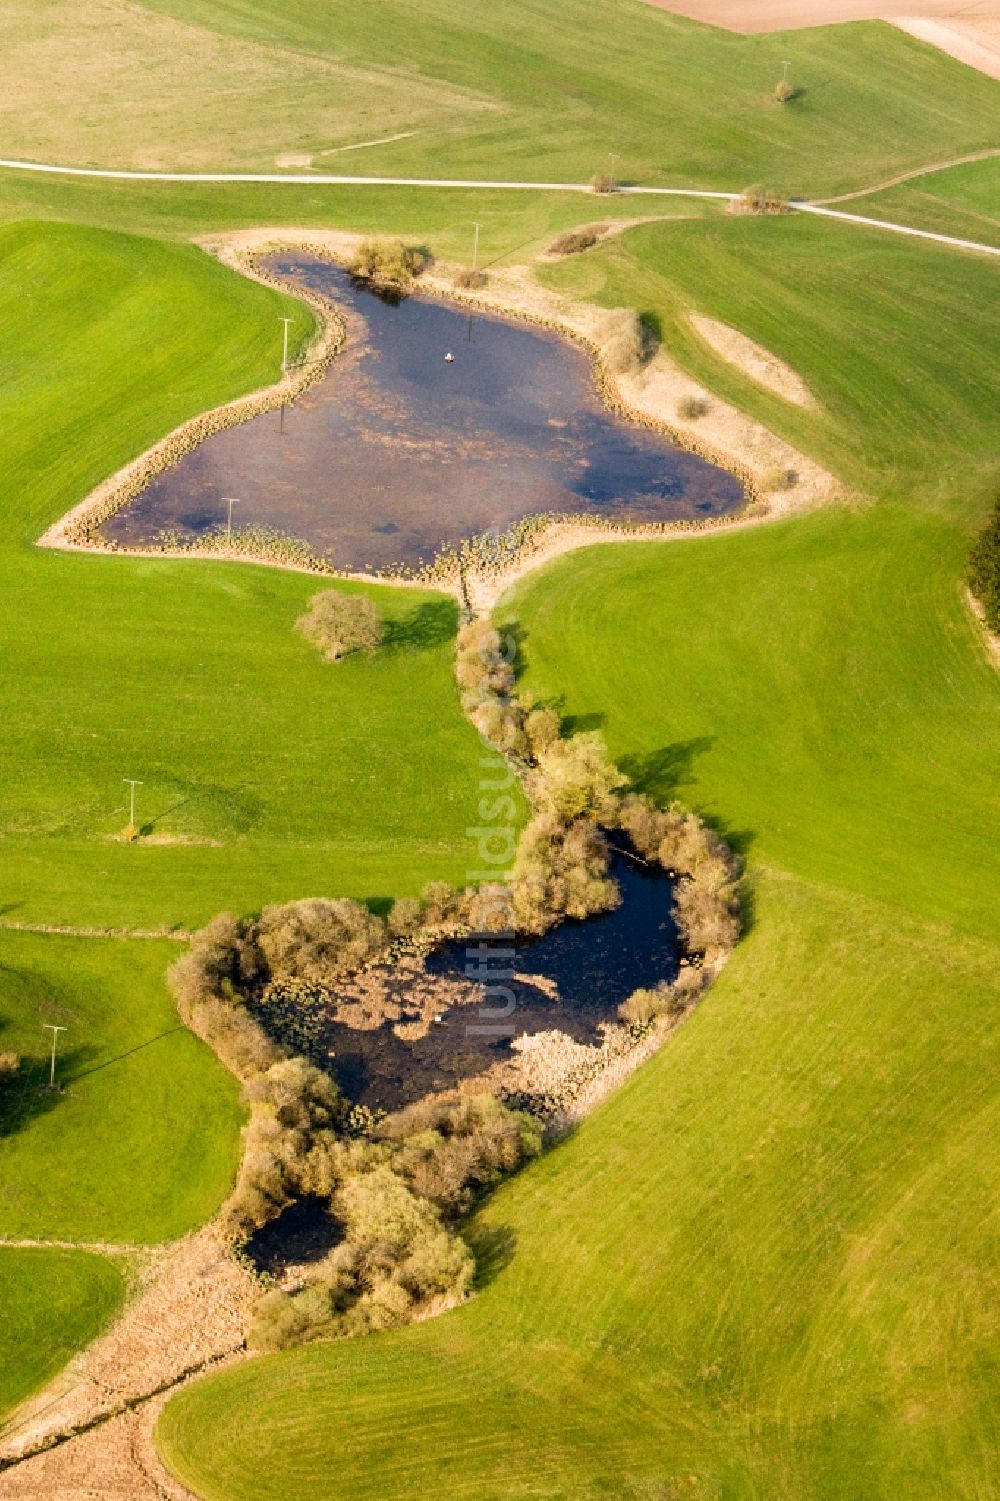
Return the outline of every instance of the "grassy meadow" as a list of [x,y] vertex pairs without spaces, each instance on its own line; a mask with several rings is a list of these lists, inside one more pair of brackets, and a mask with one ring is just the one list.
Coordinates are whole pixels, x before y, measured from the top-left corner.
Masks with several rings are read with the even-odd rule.
[[[624,178],[736,189],[765,177],[784,192],[808,196],[866,186],[898,171],[994,145],[995,84],[883,23],[821,28],[744,37],[674,17],[636,0],[504,0],[476,9],[452,0],[368,0],[306,0],[292,9],[276,0],[178,0],[106,0],[99,24],[85,0],[40,7],[31,0],[3,0],[0,12],[9,49],[8,85],[0,111],[5,155],[43,161],[147,169],[273,169],[309,157],[318,171],[587,181],[615,151]],[[778,107],[771,94],[786,59],[799,94],[793,106]]]
[[124,1282],[116,1266],[106,1257],[73,1250],[48,1248],[24,1250],[0,1249],[0,1422],[23,1400],[52,1377],[79,1348],[94,1338],[119,1310],[124,1296]]
[[[182,1234],[210,1217],[235,1177],[241,1111],[238,1087],[206,1047],[182,1026],[164,982],[164,971],[179,949],[168,942],[81,939],[0,931],[0,1047],[20,1053],[23,1065],[17,1081],[6,1087],[0,1107],[0,1237],[155,1244]],[[48,1092],[50,1035],[46,1023],[60,1024],[56,1095]]]

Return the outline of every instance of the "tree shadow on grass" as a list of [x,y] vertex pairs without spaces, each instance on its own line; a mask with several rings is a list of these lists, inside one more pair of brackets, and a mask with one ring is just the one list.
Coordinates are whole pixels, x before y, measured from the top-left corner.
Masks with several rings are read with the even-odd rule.
[[0,1139],[14,1135],[35,1120],[55,1109],[65,1100],[67,1091],[74,1079],[81,1076],[80,1065],[88,1062],[94,1057],[96,1050],[86,1045],[62,1051],[57,1060],[55,1089],[49,1089],[50,1063],[48,1059],[24,1059],[16,1075],[0,1087]]
[[487,1226],[474,1222],[468,1226],[462,1228],[462,1235],[472,1252],[475,1259],[474,1289],[479,1292],[491,1284],[512,1261],[516,1250],[517,1234],[511,1226]]
[[455,633],[455,605],[450,599],[425,602],[402,617],[386,621],[385,646],[396,649],[422,650],[450,642]]
[[603,730],[608,716],[602,712],[593,712],[585,714],[564,716],[561,727],[564,735],[571,736],[581,733]]
[[716,737],[703,736],[684,741],[674,742],[657,750],[642,754],[623,757],[620,762],[621,768],[629,778],[635,790],[648,796],[661,805],[677,795],[681,789],[693,783],[692,769],[695,758],[711,749]]

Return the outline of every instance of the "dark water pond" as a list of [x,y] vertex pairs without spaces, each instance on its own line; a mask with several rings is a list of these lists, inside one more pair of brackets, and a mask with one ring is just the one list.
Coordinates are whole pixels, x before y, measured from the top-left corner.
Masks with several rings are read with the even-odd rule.
[[349,325],[348,345],[326,376],[282,414],[271,412],[208,438],[101,528],[104,535],[124,546],[148,543],[167,530],[189,540],[225,522],[225,497],[239,497],[234,522],[241,528],[264,526],[306,540],[344,570],[380,570],[429,562],[442,547],[485,532],[503,532],[525,516],[549,512],[580,513],[636,523],[692,519],[734,510],[744,497],[737,478],[671,444],[664,437],[611,415],[594,389],[588,355],[555,335],[418,296],[388,303],[332,265],[299,252],[271,257],[269,267],[289,283],[319,290],[340,304]]
[[[448,1089],[511,1055],[512,1038],[557,1029],[581,1044],[599,1041],[598,1024],[614,1019],[618,1005],[637,988],[677,977],[680,944],[671,914],[672,884],[663,871],[618,852],[611,867],[621,889],[622,904],[613,911],[584,921],[568,921],[538,939],[517,941],[512,959],[503,951],[510,948],[505,939],[489,939],[487,1008],[463,1003],[445,1008],[425,1037],[404,1043],[388,1023],[372,1031],[358,1031],[331,1020],[324,1030],[323,1048],[333,1050],[337,1080],[348,1098],[374,1109],[395,1110],[431,1092]],[[465,981],[481,961],[470,954],[470,939],[449,943],[427,959],[427,970],[445,980]],[[497,987],[507,987],[514,1001],[509,1017],[499,1019],[494,1013],[511,1002],[501,997]]]
[[295,1201],[273,1219],[252,1234],[242,1247],[258,1273],[278,1274],[289,1264],[307,1265],[320,1260],[342,1240],[342,1231],[331,1215],[326,1200],[311,1195]]

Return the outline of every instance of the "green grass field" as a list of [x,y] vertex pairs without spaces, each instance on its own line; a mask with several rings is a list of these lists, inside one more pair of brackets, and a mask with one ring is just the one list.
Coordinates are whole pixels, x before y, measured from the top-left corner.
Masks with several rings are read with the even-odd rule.
[[[178,951],[177,945],[124,940],[102,941],[0,931],[0,1048],[17,1051],[23,1059],[21,1076],[5,1090],[0,1125],[0,1237],[154,1244],[178,1236],[209,1218],[234,1180],[241,1113],[236,1083],[180,1022],[164,982],[164,969]],[[57,1095],[48,1092],[50,1034],[44,1024],[60,1024]]]
[[[169,1403],[159,1428],[161,1451],[183,1481],[211,1501],[430,1496],[568,1497],[985,1497],[996,1460],[989,1311],[995,1194],[998,809],[991,750],[1000,732],[1000,693],[958,585],[966,539],[981,512],[996,394],[990,362],[975,353],[992,267],[866,237],[833,239],[840,253],[824,263],[811,223],[646,228],[549,276],[660,317],[672,342],[684,305],[723,315],[793,363],[825,405],[819,418],[787,414],[782,428],[880,499],[721,537],[590,548],[527,578],[501,610],[523,628],[527,685],[602,730],[639,785],[699,807],[748,853],[753,923],[720,982],[680,1034],[579,1132],[491,1200],[472,1230],[492,1275],[472,1305],[418,1330],[254,1362],[192,1386]],[[767,417],[779,405],[721,367],[718,385]],[[682,336],[677,349],[700,375],[719,363]]]
[[0,1404],[1,1421],[27,1396],[54,1376],[77,1349],[96,1336],[120,1308],[125,1288],[121,1275],[108,1258],[75,1251],[51,1249],[16,1250],[0,1249]]
[[[290,9],[276,0],[153,0],[138,6],[110,0],[101,26],[83,0],[41,9],[29,0],[5,0],[0,12],[13,49],[2,115],[6,156],[110,166],[273,169],[278,158],[314,153],[317,171],[587,181],[617,151],[625,178],[738,188],[764,177],[785,191],[812,195],[863,186],[901,170],[995,144],[994,83],[881,23],[743,37],[682,20],[634,0],[503,0],[474,9],[455,0],[308,1]],[[786,59],[801,95],[793,106],[781,109],[771,95]]]

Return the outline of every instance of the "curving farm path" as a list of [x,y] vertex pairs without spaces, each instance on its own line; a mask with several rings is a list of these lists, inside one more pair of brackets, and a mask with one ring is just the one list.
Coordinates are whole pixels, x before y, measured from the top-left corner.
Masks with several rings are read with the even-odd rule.
[[[594,194],[590,183],[572,183],[475,179],[420,178],[304,173],[219,173],[173,172],[77,167],[0,158],[0,169],[95,179],[181,183],[231,183],[327,186],[376,186],[445,189],[505,190],[579,193]],[[1000,256],[1000,247],[878,219],[838,211],[815,203],[793,200],[790,205],[792,209],[993,256]],[[615,190],[615,196],[662,196],[729,201],[741,198],[742,192],[644,186],[621,186]]]

